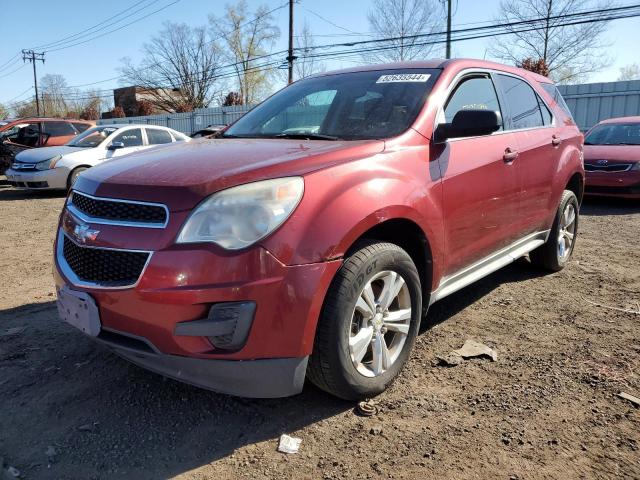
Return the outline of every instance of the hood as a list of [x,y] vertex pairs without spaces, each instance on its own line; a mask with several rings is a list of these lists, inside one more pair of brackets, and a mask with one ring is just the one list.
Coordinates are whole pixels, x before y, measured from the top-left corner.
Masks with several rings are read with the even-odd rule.
[[384,150],[384,141],[378,140],[348,141],[308,141],[281,139],[203,139],[144,151],[106,162],[89,170],[80,177],[73,188],[92,195],[164,203],[175,211],[192,208],[205,197],[217,191],[245,183],[284,176],[301,175],[337,164],[373,155]]
[[630,145],[584,145],[584,157],[585,161],[605,159],[610,161],[612,163],[619,163],[640,162],[640,146]]
[[80,147],[62,146],[55,147],[48,147],[36,148],[23,151],[16,155],[15,159],[17,162],[28,163],[37,163],[51,158],[57,155],[64,155],[81,151],[86,149]]

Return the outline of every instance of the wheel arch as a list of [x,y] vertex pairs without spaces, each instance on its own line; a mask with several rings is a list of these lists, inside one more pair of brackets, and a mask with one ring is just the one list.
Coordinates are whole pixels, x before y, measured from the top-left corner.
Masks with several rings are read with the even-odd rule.
[[75,171],[76,172],[79,168],[88,169],[92,167],[93,166],[86,164],[83,164],[75,166],[69,171],[69,173],[67,176],[67,189],[70,190],[72,186],[71,183],[71,179]]
[[423,311],[426,311],[425,306],[429,305],[429,298],[431,293],[433,281],[433,254],[431,245],[425,232],[416,222],[407,218],[398,217],[388,219],[370,227],[359,235],[346,249],[345,256],[352,254],[364,240],[377,240],[392,243],[404,249],[412,259],[420,275],[423,297]]
[[580,205],[582,202],[584,191],[584,179],[582,174],[576,171],[569,179],[565,187],[565,190],[569,190],[573,192],[576,196]]

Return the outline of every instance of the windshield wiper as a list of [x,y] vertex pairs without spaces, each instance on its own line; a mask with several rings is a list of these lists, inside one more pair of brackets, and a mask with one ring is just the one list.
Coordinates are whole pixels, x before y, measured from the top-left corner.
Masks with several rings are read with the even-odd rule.
[[314,140],[339,140],[339,137],[328,135],[319,134],[311,133],[304,133],[283,133],[277,134],[272,137],[277,138],[300,139]]

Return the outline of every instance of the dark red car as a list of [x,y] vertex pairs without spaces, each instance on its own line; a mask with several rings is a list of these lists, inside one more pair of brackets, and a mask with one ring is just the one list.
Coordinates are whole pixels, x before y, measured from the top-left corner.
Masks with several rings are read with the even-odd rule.
[[319,75],[293,83],[245,115],[219,138],[142,152],[125,160],[111,160],[82,174],[74,186],[61,217],[54,254],[60,316],[132,362],[182,381],[234,395],[265,397],[288,396],[302,391],[305,375],[322,389],[347,399],[370,397],[383,391],[404,366],[429,305],[528,253],[533,264],[559,271],[569,259],[576,240],[579,206],[583,191],[582,136],[549,79],[519,69],[477,60],[436,61],[362,67]]
[[599,196],[613,196],[632,199],[640,199],[640,116],[615,118],[603,121],[594,126],[585,136],[584,163],[586,174],[586,183],[585,194]]

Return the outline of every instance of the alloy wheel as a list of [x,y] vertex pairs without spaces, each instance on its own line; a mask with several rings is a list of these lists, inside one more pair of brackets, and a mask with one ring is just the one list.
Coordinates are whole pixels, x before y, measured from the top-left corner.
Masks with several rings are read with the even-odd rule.
[[361,375],[368,377],[377,377],[389,369],[397,360],[406,342],[412,317],[411,300],[409,290],[403,277],[395,271],[381,271],[368,280],[358,296],[352,315],[350,334],[348,343],[350,356],[354,366]]
[[565,207],[560,219],[558,234],[558,256],[560,260],[565,260],[571,253],[573,246],[576,228],[576,209],[572,203],[568,203]]

